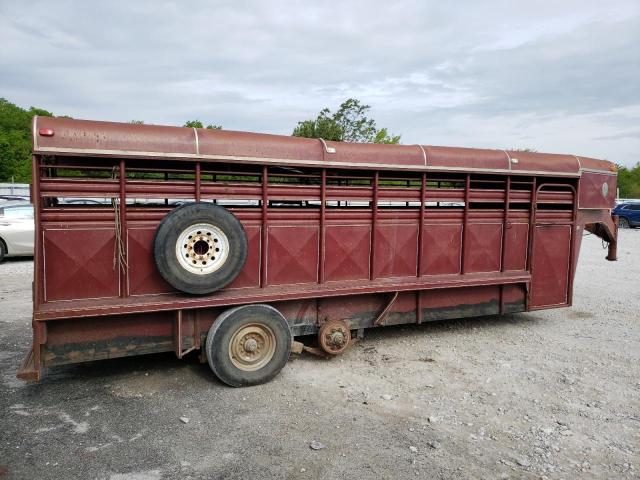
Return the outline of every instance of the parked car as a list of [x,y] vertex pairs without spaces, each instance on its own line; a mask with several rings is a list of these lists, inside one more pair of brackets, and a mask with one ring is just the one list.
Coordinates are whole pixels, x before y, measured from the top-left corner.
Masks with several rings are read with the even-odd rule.
[[7,202],[12,202],[19,201],[26,202],[30,201],[28,196],[20,195],[16,195],[2,194],[4,195],[0,195],[0,204],[4,204]]
[[640,226],[640,202],[622,202],[615,207],[612,212],[615,215],[619,216],[618,223],[620,228],[631,228]]
[[103,199],[99,200],[86,198],[70,198],[72,199],[67,199],[59,202],[60,205],[106,205],[111,202],[107,199]]
[[34,221],[33,206],[25,202],[9,202],[0,205],[0,263],[5,257],[20,256],[33,256],[34,248]]

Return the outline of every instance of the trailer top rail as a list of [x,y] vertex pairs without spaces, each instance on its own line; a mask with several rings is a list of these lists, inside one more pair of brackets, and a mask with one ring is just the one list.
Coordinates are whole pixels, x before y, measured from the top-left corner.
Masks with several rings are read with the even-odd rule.
[[36,117],[33,123],[34,153],[48,155],[115,157],[122,158],[142,158],[158,160],[174,160],[229,161],[239,164],[249,164],[366,169],[423,171],[443,171],[579,177],[586,170],[600,173],[615,172],[615,165],[607,161],[567,154],[553,154],[532,152],[418,145],[357,144],[277,135],[218,130],[150,125],[136,125],[98,121],[90,121],[48,117]]

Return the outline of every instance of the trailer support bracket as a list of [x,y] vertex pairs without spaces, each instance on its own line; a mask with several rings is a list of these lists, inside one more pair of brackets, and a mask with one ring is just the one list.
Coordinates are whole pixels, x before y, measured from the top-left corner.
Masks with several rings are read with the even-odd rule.
[[377,326],[384,325],[385,319],[392,306],[393,306],[398,297],[399,292],[397,291],[396,291],[384,309],[378,316],[375,320],[374,322],[374,326]]

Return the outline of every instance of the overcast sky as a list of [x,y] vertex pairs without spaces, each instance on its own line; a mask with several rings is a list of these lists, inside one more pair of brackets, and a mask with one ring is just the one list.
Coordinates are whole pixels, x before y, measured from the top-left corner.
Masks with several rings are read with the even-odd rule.
[[598,157],[630,165],[640,161],[640,0],[471,1],[364,1],[360,2],[230,1],[73,1],[0,0],[0,96],[23,107],[36,106],[80,118],[181,125],[190,118],[220,124],[227,129],[290,134],[298,121],[313,117],[325,106],[335,109],[346,98],[355,97],[372,106],[371,114],[379,124],[402,136],[402,143],[527,149]]

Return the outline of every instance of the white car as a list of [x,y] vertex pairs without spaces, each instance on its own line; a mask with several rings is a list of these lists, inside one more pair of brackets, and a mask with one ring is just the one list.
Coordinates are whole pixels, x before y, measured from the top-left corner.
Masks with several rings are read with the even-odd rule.
[[22,202],[18,203],[13,202],[9,203],[0,203],[0,263],[5,257],[20,256],[33,256],[34,250],[34,218],[33,207],[31,204]]

